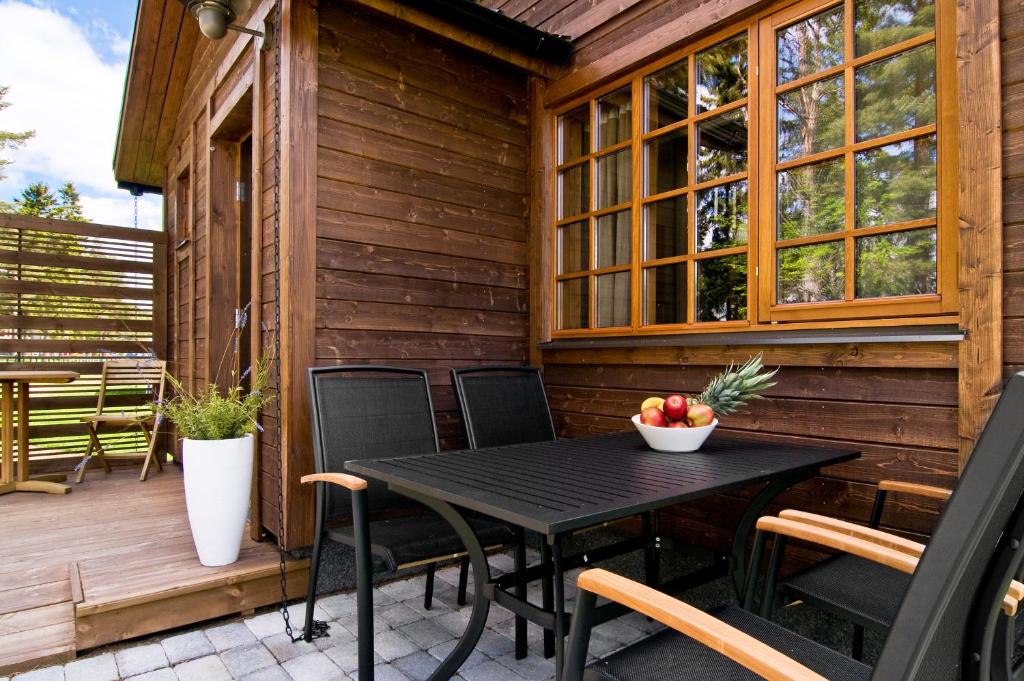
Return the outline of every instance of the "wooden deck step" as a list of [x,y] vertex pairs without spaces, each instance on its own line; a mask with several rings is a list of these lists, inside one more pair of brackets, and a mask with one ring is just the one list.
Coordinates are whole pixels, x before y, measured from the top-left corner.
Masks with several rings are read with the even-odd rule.
[[73,602],[70,565],[65,564],[44,566],[16,572],[0,574],[0,675],[5,675],[39,666],[74,659],[76,651]]

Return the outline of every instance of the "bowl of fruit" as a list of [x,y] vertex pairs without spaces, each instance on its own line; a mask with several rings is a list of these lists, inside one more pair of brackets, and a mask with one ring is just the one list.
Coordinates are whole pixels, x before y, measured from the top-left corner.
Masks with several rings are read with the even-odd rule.
[[640,413],[633,416],[631,420],[651,449],[664,452],[692,452],[699,449],[718,424],[718,420],[709,406],[699,402],[687,400],[683,395],[673,394],[665,398],[655,397],[648,398],[643,402]]
[[651,449],[664,452],[694,452],[700,448],[718,425],[718,417],[732,414],[742,405],[753,399],[759,398],[761,392],[775,385],[771,380],[778,371],[763,371],[761,354],[751,358],[737,370],[731,364],[728,369],[714,378],[697,397],[688,397],[681,394],[673,394],[666,397],[650,397],[644,400],[639,413],[632,416],[632,422]]

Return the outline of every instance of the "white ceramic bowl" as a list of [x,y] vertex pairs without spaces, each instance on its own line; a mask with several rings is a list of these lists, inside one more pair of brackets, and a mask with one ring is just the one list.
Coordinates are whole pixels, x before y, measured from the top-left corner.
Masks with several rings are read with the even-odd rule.
[[662,452],[690,452],[697,451],[715,429],[719,422],[717,418],[709,425],[700,427],[674,428],[652,426],[641,423],[639,413],[631,418],[632,422],[647,443],[650,448]]

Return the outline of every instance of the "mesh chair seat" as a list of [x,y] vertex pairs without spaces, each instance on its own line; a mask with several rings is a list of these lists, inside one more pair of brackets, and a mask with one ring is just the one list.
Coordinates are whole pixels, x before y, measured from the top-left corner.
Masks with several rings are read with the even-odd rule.
[[[463,543],[448,522],[431,512],[412,516],[373,521],[369,525],[372,555],[382,561],[374,565],[374,571],[393,571],[402,566],[454,555],[466,551]],[[480,517],[469,517],[468,521],[484,547],[507,544],[512,538],[512,533],[508,526],[498,521]],[[330,540],[354,546],[353,526],[327,529],[326,535]]]
[[[596,662],[588,669],[584,677],[585,681],[649,681],[657,679],[677,679],[689,681],[763,681],[762,677],[749,671],[717,652],[671,629],[667,629]],[[871,676],[871,668],[733,605],[729,605],[709,611],[714,616],[779,651],[832,681],[868,681]]]
[[911,575],[849,554],[841,554],[818,563],[782,581],[780,586],[786,594],[801,599],[852,619],[856,623],[877,630],[884,631],[891,627],[905,592],[911,581]]

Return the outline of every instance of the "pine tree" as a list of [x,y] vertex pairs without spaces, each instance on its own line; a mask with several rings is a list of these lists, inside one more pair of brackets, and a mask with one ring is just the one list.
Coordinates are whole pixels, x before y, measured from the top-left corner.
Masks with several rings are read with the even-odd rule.
[[[0,180],[3,180],[6,176],[4,172],[5,167],[11,163],[11,161],[2,157],[3,152],[18,148],[23,145],[26,141],[34,136],[34,131],[16,132],[11,132],[0,129]],[[5,101],[5,98],[9,88],[6,86],[0,86],[0,113],[11,104]]]
[[40,182],[29,184],[22,192],[21,197],[14,200],[14,212],[20,214],[48,218],[82,222],[87,222],[80,204],[80,196],[77,190],[71,182],[64,183],[58,190],[57,196],[52,192],[47,184]]

